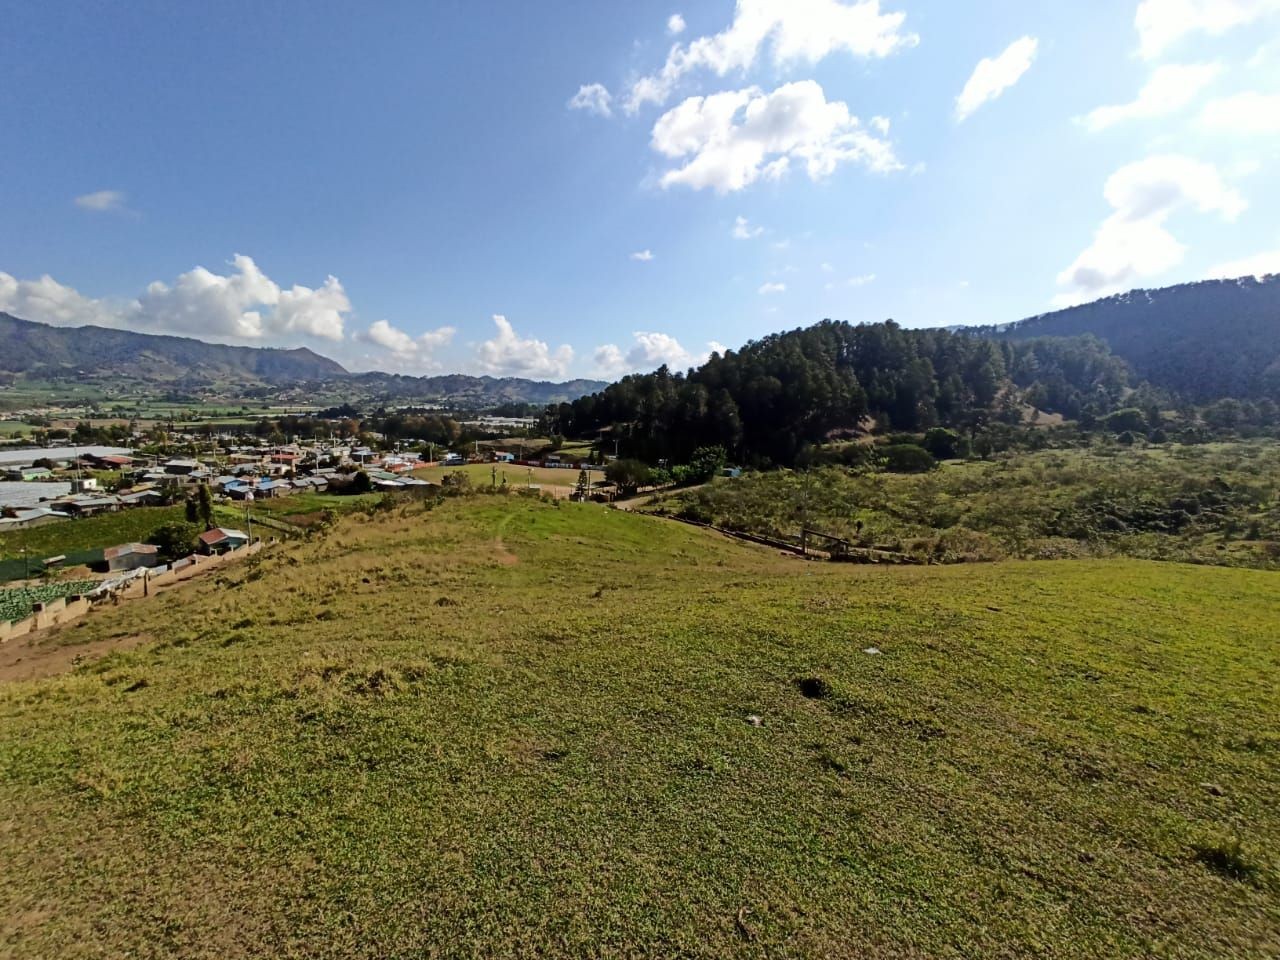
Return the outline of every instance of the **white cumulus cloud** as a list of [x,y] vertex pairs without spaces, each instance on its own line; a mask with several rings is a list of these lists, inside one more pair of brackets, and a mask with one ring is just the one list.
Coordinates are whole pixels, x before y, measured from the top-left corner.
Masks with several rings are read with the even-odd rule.
[[456,333],[455,327],[445,326],[425,332],[415,337],[383,320],[377,320],[363,333],[357,334],[358,338],[387,350],[396,365],[423,368],[435,368],[434,356],[435,351],[448,345]]
[[193,335],[203,339],[234,340],[295,339],[300,336],[337,341],[344,339],[344,322],[352,307],[340,281],[331,275],[318,290],[299,285],[284,290],[263,272],[250,256],[235,254],[229,271],[223,275],[199,266],[178,276],[171,285],[160,281],[152,282],[138,298],[120,301],[87,298],[47,276],[35,281],[19,281],[6,274],[0,274],[0,308],[27,319],[59,325],[92,324],[126,329]]
[[726,347],[715,341],[708,341],[705,351],[698,353],[688,350],[674,337],[666,333],[641,331],[633,333],[633,343],[627,351],[612,343],[600,346],[594,351],[593,358],[597,374],[609,377],[617,377],[627,373],[651,371],[665,365],[674,370],[681,370],[702,365],[706,362],[712,352],[724,353]]
[[562,345],[553,351],[547,342],[532,338],[521,338],[503,315],[494,315],[492,319],[498,331],[492,339],[481,342],[476,349],[476,361],[484,372],[497,376],[511,376],[532,378],[563,379],[574,358],[574,350],[568,345]]
[[113,303],[84,296],[71,287],[61,284],[47,274],[35,280],[20,280],[5,272],[0,272],[0,310],[23,319],[60,326],[75,326],[88,325],[112,327],[121,326],[120,320],[129,307],[128,303]]
[[747,218],[737,215],[731,233],[734,239],[744,240],[753,239],[761,236],[764,232],[764,228],[759,226],[751,226]]
[[785,283],[781,282],[776,282],[770,281],[762,284],[758,289],[758,294],[764,296],[778,294],[785,292],[787,288]]
[[102,190],[75,197],[75,204],[83,209],[99,212],[127,212],[125,193],[114,190]]
[[1134,100],[1124,104],[1107,105],[1095,109],[1080,120],[1090,131],[1097,132],[1126,121],[1165,116],[1182,109],[1192,102],[1206,86],[1222,72],[1222,65],[1215,63],[1175,64],[1161,66],[1155,69]]
[[1187,248],[1165,228],[1170,215],[1187,207],[1202,213],[1214,213],[1232,222],[1247,207],[1243,196],[1224,182],[1215,166],[1179,155],[1158,155],[1127,165],[1114,173],[1104,186],[1104,196],[1114,211],[1097,229],[1093,241],[1057,279],[1060,286],[1069,288],[1056,298],[1055,303],[1065,305],[1117,293],[1144,277],[1156,276],[1182,262]]
[[821,86],[812,79],[786,84],[767,94],[757,87],[689,98],[659,118],[652,131],[652,149],[669,158],[683,161],[683,165],[664,173],[659,182],[664,188],[679,184],[696,189],[711,188],[720,193],[738,191],[761,179],[777,179],[785,175],[793,162],[802,165],[809,177],[815,181],[830,175],[841,163],[856,162],[877,173],[901,169],[891,144],[870,132],[843,102],[828,102]]
[[1246,91],[1207,102],[1198,118],[1198,125],[1208,132],[1219,135],[1246,136],[1280,135],[1280,94],[1266,94],[1255,91]]
[[630,254],[630,259],[634,261],[643,262],[649,262],[655,259],[655,255],[647,248]]
[[906,14],[881,12],[879,0],[863,0],[848,4],[832,0],[738,0],[732,24],[721,33],[700,37],[672,47],[661,70],[635,81],[626,100],[626,110],[633,113],[646,103],[663,104],[670,98],[680,80],[692,71],[707,70],[721,77],[733,71],[746,71],[755,64],[762,50],[769,45],[775,66],[783,68],[795,63],[815,64],[839,50],[865,58],[881,58],[918,43],[918,36],[902,30]]
[[1234,279],[1244,277],[1253,277],[1259,279],[1271,275],[1280,275],[1280,249],[1264,252],[1238,260],[1218,264],[1210,268],[1208,274],[1209,278],[1222,279]]
[[667,22],[667,33],[673,36],[678,35],[684,32],[686,28],[686,24],[684,18],[678,13],[674,13],[669,18]]
[[1139,54],[1146,59],[1157,58],[1186,36],[1201,33],[1219,37],[1234,28],[1252,23],[1271,13],[1280,12],[1280,0],[1141,0],[1135,15],[1135,26],[1139,35]]
[[599,83],[583,84],[574,96],[570,98],[567,105],[569,109],[582,110],[604,117],[608,117],[612,115],[611,103],[613,98],[605,86]]
[[978,63],[962,91],[956,100],[955,115],[958,122],[964,121],[984,104],[999,97],[1006,90],[1016,84],[1032,65],[1038,49],[1038,39],[1027,35],[1015,41],[995,58],[985,58]]

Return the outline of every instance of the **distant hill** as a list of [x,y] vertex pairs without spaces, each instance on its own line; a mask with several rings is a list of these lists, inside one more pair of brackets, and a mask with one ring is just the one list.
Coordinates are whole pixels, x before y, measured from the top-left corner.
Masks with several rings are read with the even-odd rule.
[[1139,378],[1200,401],[1224,397],[1249,398],[1280,397],[1280,274],[1261,279],[1213,280],[1153,290],[1137,290],[1072,308],[1037,316],[1002,327],[981,328],[980,333],[1007,339],[1092,334],[1106,341],[1115,355],[1125,360]]
[[136,333],[92,326],[65,328],[28,321],[0,312],[0,371],[31,376],[67,377],[79,374],[93,376],[117,376],[159,384],[230,381],[251,385],[288,383],[348,375],[340,364],[307,348],[281,349],[212,344],[189,338]]
[[229,390],[306,384],[352,390],[354,394],[384,400],[446,400],[470,407],[515,403],[547,404],[568,401],[606,387],[604,381],[576,380],[559,383],[521,379],[456,375],[416,377],[376,372],[352,374],[338,363],[307,348],[283,349],[213,344],[190,338],[147,334],[90,326],[68,328],[27,321],[0,311],[0,373],[35,378],[114,377],[160,387],[193,388],[215,386]]
[[457,374],[417,377],[374,372],[352,375],[351,381],[371,396],[388,401],[435,397],[448,399],[463,406],[483,406],[511,403],[552,404],[571,401],[585,395],[600,391],[608,385],[605,381],[578,379],[562,382],[536,381],[520,378],[500,378]]

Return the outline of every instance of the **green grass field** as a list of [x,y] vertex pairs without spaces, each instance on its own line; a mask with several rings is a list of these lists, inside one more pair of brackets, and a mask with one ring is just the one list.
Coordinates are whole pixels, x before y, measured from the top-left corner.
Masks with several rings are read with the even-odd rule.
[[[340,514],[365,508],[377,502],[383,495],[378,492],[351,496],[322,493],[299,492],[288,496],[268,499],[260,499],[254,502],[253,511],[255,515],[263,513],[284,518],[294,515],[314,513],[323,510],[332,510]],[[243,511],[243,505],[232,505],[231,509]]]
[[809,563],[658,518],[517,497],[469,497],[346,519],[324,539],[291,543],[161,597],[105,610],[47,641],[91,653],[104,644],[145,642],[47,680],[0,684],[1,952],[14,957],[836,956],[845,957],[1275,957],[1280,950],[1280,695],[1276,630],[1280,580],[1268,572],[1124,560],[881,568]]
[[[501,484],[504,474],[509,487],[522,488],[531,484],[536,486],[572,488],[576,485],[579,471],[571,469],[528,467],[512,464],[468,464],[454,467],[428,467],[413,471],[415,477],[437,483],[447,476],[460,473],[466,475],[474,486],[492,486],[496,467],[497,484]],[[603,480],[603,472],[593,469],[591,476],[594,483]]]
[[177,506],[136,508],[82,519],[56,523],[0,534],[0,581],[19,579],[25,574],[20,552],[26,547],[31,572],[39,571],[42,559],[65,554],[74,563],[89,563],[99,561],[105,548],[123,543],[144,541],[162,524],[183,519],[183,507]]

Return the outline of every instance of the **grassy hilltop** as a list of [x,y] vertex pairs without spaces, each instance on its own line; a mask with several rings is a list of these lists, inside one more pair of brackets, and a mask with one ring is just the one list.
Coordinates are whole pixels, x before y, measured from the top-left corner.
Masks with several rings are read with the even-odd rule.
[[1280,581],[1270,572],[1107,559],[881,569],[807,563],[658,518],[516,497],[480,496],[345,518],[327,538],[285,545],[165,596],[98,613],[50,643],[133,646],[48,679],[0,684],[0,953],[19,957],[820,956],[1275,956],[1280,950],[1280,696],[1276,634]]

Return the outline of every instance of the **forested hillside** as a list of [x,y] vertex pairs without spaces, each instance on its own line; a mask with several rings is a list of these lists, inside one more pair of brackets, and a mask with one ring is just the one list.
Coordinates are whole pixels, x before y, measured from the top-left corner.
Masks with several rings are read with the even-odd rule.
[[1200,402],[1229,396],[1240,399],[1280,398],[1280,274],[1261,279],[1213,280],[1154,290],[1138,290],[1057,312],[1038,316],[1001,328],[986,328],[983,333],[1012,341],[1033,337],[1091,334],[1107,341],[1114,353],[1129,363],[1137,377]]
[[1071,416],[1105,414],[1119,402],[1131,378],[1127,366],[1096,338],[997,340],[941,330],[906,330],[891,322],[856,326],[828,320],[811,327],[773,335],[711,359],[686,375],[661,368],[653,374],[630,376],[596,394],[548,410],[554,428],[570,436],[591,436],[607,427],[633,457],[684,461],[698,446],[721,445],[738,461],[791,464],[806,446],[837,436],[852,436],[869,416],[883,429],[915,431],[939,424],[972,428],[998,416],[1021,420],[1021,390],[1033,392],[1041,409]]
[[537,381],[513,377],[477,376],[458,374],[419,377],[376,372],[353,375],[349,383],[384,403],[427,396],[446,398],[456,403],[473,407],[509,404],[546,404],[567,401],[604,388],[608,383],[598,380],[578,379],[561,382]]

